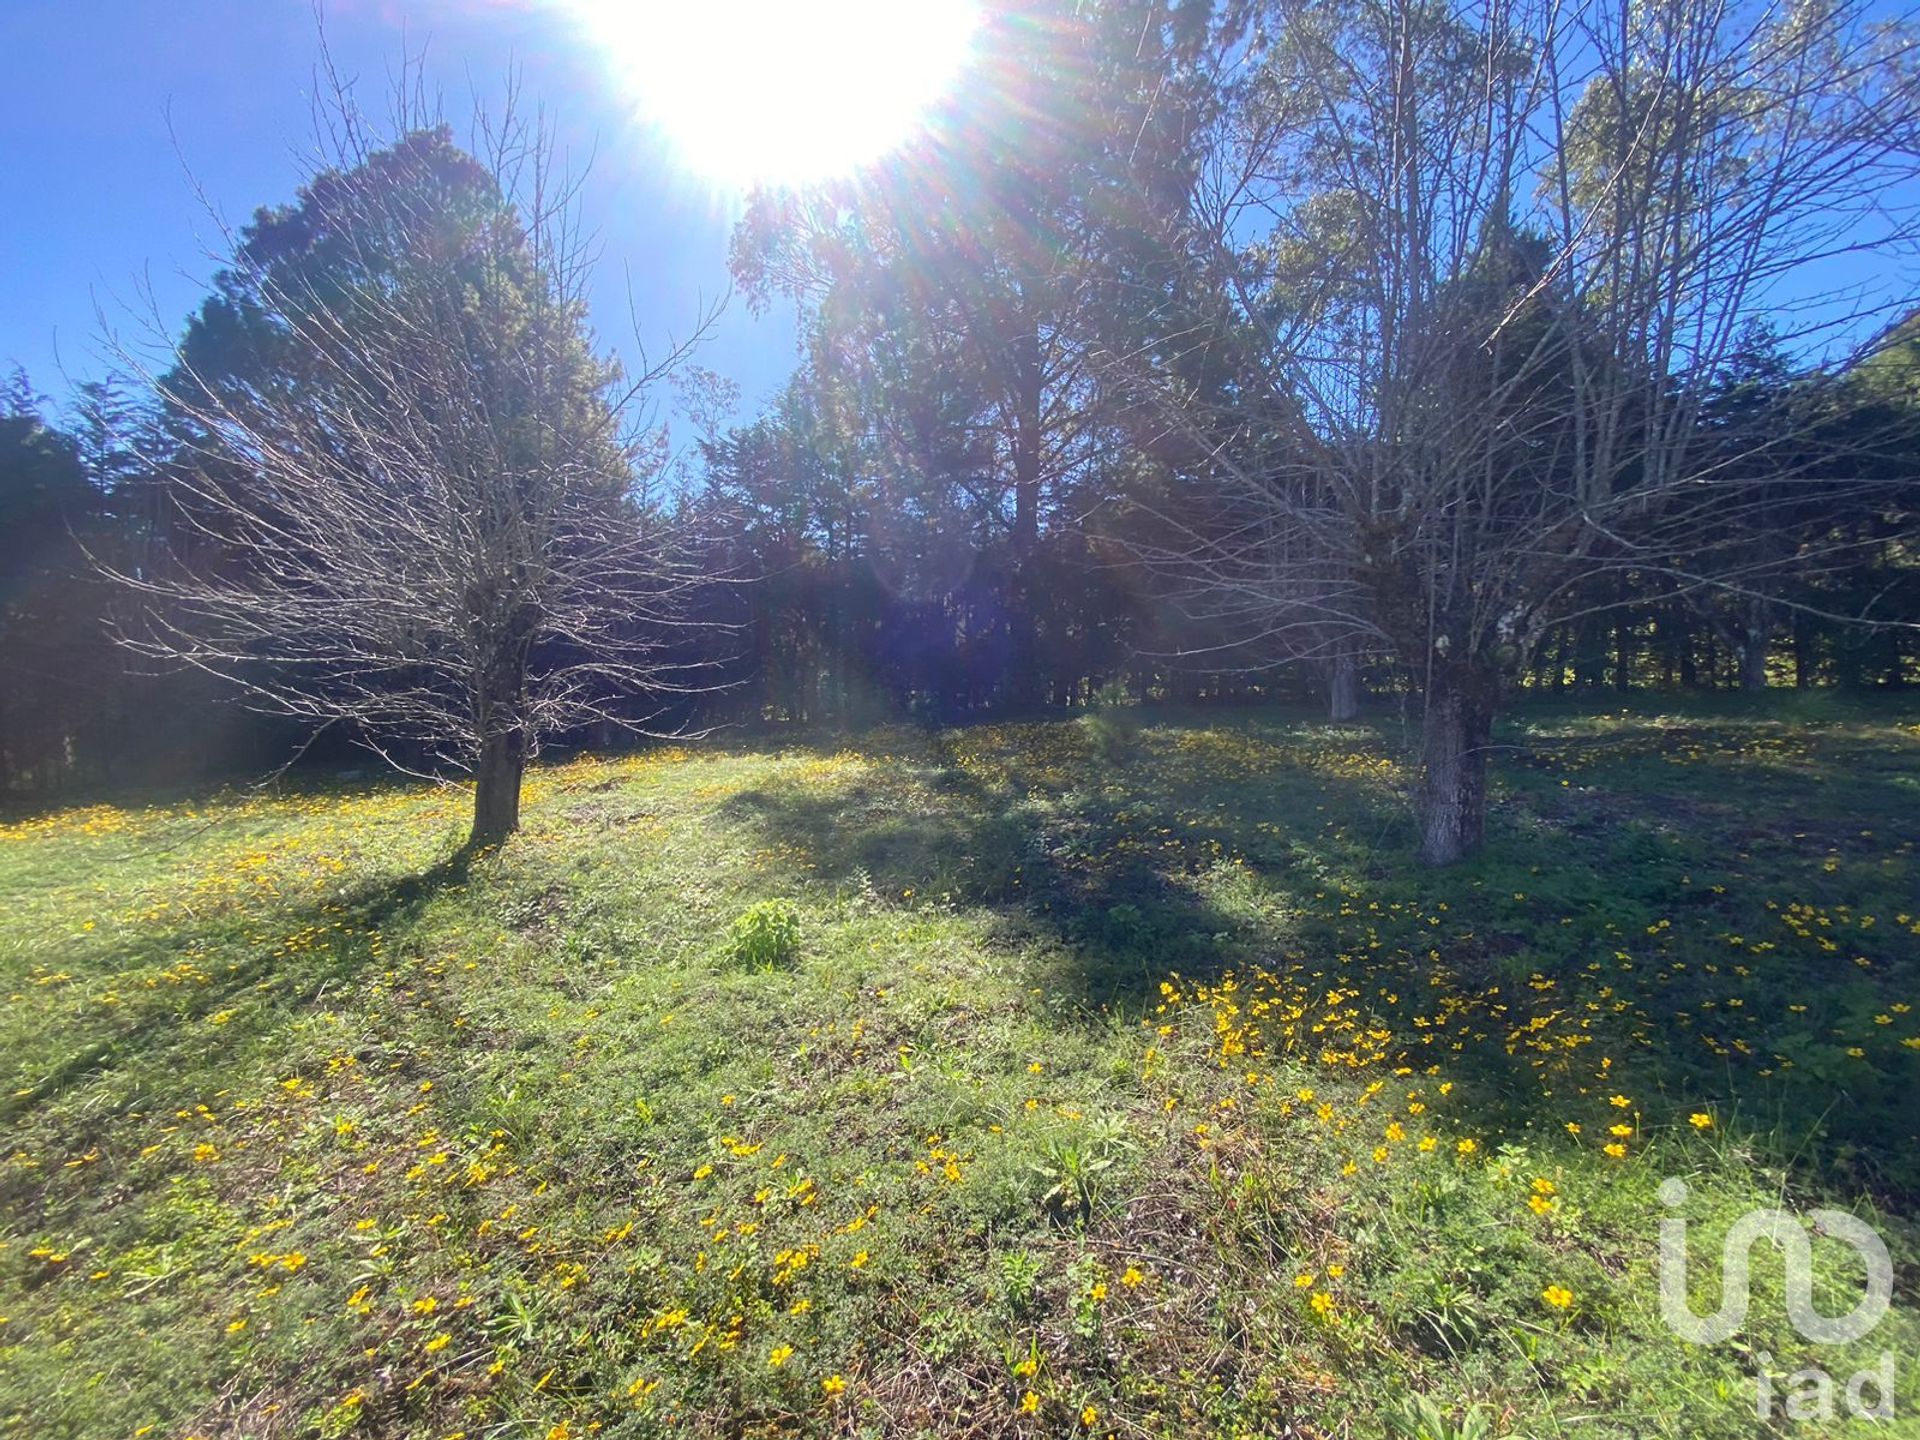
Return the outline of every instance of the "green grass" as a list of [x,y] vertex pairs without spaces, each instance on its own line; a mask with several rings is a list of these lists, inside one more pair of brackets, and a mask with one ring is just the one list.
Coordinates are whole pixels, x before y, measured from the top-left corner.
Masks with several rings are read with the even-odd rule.
[[[465,796],[401,784],[54,814],[0,829],[0,1434],[25,1436],[1167,1435],[1699,1437],[1842,1433],[1842,1425],[1755,1418],[1752,1375],[1820,1364],[1841,1379],[1893,1352],[1900,1434],[1920,1415],[1912,1201],[1920,1191],[1920,710],[1819,700],[1527,710],[1503,732],[1493,840],[1483,858],[1445,874],[1412,866],[1401,726],[1337,728],[1272,713],[878,732],[818,746],[721,746],[543,768],[529,782],[524,833],[498,854],[455,866]],[[1848,1208],[1883,1232],[1899,1267],[1894,1313],[1853,1346],[1810,1346],[1787,1323],[1781,1262],[1760,1246],[1749,1320],[1726,1345],[1686,1346],[1660,1320],[1655,1261],[1661,1179],[1688,1182],[1694,1309],[1716,1302],[1724,1231],[1754,1205]],[[1817,1300],[1832,1315],[1859,1296],[1860,1263],[1819,1241]]]

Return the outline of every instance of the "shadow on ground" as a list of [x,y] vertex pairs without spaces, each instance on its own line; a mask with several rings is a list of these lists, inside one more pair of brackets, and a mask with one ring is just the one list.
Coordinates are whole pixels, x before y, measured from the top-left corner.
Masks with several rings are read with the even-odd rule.
[[[1902,1091],[1920,1082],[1920,1050],[1899,1047],[1894,1020],[1920,962],[1911,933],[1892,922],[1911,890],[1918,825],[1895,801],[1920,771],[1920,752],[1848,730],[1765,720],[1736,705],[1731,716],[1627,716],[1591,735],[1557,733],[1555,711],[1523,712],[1505,732],[1488,849],[1468,864],[1438,873],[1414,864],[1403,769],[1381,735],[1239,718],[1215,750],[1182,739],[1193,731],[1146,731],[1109,754],[1071,725],[946,732],[915,753],[895,746],[855,779],[822,788],[778,781],[732,796],[721,816],[761,842],[798,847],[817,881],[986,908],[995,935],[1055,993],[1142,1014],[1170,973],[1201,981],[1263,967],[1302,988],[1349,987],[1389,1035],[1390,1061],[1411,1076],[1439,1063],[1463,1085],[1464,1121],[1497,1133],[1555,1130],[1623,1089],[1650,1113],[1710,1105],[1750,1130],[1789,1168],[1893,1195],[1917,1189],[1911,1119],[1889,1131]],[[1781,926],[1788,905],[1809,907],[1808,937]]]

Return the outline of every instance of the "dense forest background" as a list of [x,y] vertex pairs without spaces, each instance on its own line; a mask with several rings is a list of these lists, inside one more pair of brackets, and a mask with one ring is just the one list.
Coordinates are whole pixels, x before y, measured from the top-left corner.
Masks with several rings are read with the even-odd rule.
[[[1309,285],[1335,247],[1301,259],[1303,229],[1255,238],[1205,202],[1228,159],[1248,160],[1253,114],[1273,115],[1272,78],[1311,59],[1275,36],[1287,7],[1116,4],[1001,6],[983,35],[981,69],[997,79],[958,98],[911,154],[842,186],[755,197],[733,241],[741,304],[796,303],[810,337],[803,365],[768,413],[743,421],[728,382],[685,363],[655,378],[656,408],[604,453],[626,510],[678,537],[678,600],[664,649],[675,684],[606,692],[543,735],[546,746],[606,748],[630,733],[1028,714],[1131,702],[1324,704],[1340,719],[1371,703],[1417,703],[1432,678],[1385,618],[1274,619],[1299,601],[1300,566],[1260,585],[1204,564],[1244,522],[1223,501],[1220,453],[1230,442],[1271,476],[1307,475],[1329,421],[1249,401],[1277,317],[1362,312],[1350,291],[1327,303]],[[439,767],[436,746],[354,722],[260,713],[214,669],[128,643],[167,601],[134,585],[219,542],[190,497],[217,438],[195,407],[211,372],[258,392],[301,372],[248,332],[247,266],[334,265],[312,233],[327,197],[380,168],[365,154],[307,185],[294,206],[260,213],[168,368],[83,384],[56,404],[17,373],[0,395],[0,796],[24,802],[93,788],[255,774],[290,761],[345,765],[370,738],[404,766]],[[1641,565],[1631,541],[1554,579],[1553,606],[1501,664],[1512,689],[1592,695],[1657,688],[1898,687],[1920,681],[1920,573],[1909,539],[1920,501],[1920,319],[1853,314],[1854,341],[1841,349],[1750,304],[1694,389],[1659,420],[1683,428],[1690,466],[1754,501],[1662,534]],[[1502,189],[1428,311],[1479,354],[1472,313],[1528,325],[1553,276],[1547,246]],[[1555,379],[1581,338],[1522,375],[1531,436],[1557,427]],[[1151,352],[1156,375],[1177,377],[1192,420],[1178,424],[1115,356]],[[1532,440],[1505,483],[1550,491],[1554,460]],[[492,197],[486,175],[461,173],[432,193]],[[1314,603],[1364,590],[1383,608],[1381,582],[1330,580]],[[425,123],[398,143],[444,147],[447,132]],[[1455,18],[1461,53],[1448,63],[1472,68],[1474,29]],[[1205,325],[1207,347],[1171,348],[1163,337]],[[595,397],[621,384],[610,368],[584,384]],[[1258,607],[1221,602],[1243,586],[1261,590]],[[580,642],[536,634],[534,650]]]
[[[1077,524],[1076,508],[1124,494],[1131,466],[1115,458],[1058,478],[1038,506],[1032,538],[1018,539],[1004,497],[977,493],[952,476],[949,495],[928,498],[907,488],[921,479],[828,434],[818,391],[802,377],[776,414],[703,443],[701,473],[671,502],[704,512],[716,581],[702,597],[701,646],[712,676],[663,726],[859,724],[909,717],[943,724],[990,713],[1072,709],[1123,698],[1198,703],[1329,703],[1333,665],[1226,653],[1115,546]],[[129,599],[92,567],[94,557],[145,557],[166,544],[152,415],[113,383],[83,386],[70,426],[49,419],[47,403],[17,374],[0,402],[0,776],[13,796],[48,796],[107,785],[227,778],[278,766],[311,728],[250,710],[212,677],[143,660],[115,643],[113,620]],[[1777,686],[1899,687],[1920,682],[1920,638],[1908,628],[1851,623],[1862,612],[1892,621],[1920,613],[1920,573],[1893,542],[1787,593],[1756,625],[1701,596],[1635,595],[1629,578],[1623,604],[1556,628],[1540,647],[1524,683],[1535,692],[1593,696],[1649,689],[1729,690]],[[1884,429],[1864,438],[1920,492],[1920,340],[1906,340],[1851,378],[1879,398],[1834,444],[1853,454],[1868,423]],[[1750,425],[1794,404],[1795,378],[1761,355],[1752,373],[1727,377],[1727,411]],[[1382,655],[1360,658],[1364,690],[1381,700],[1417,691],[1417,678]],[[342,732],[314,749],[315,762],[352,763],[353,736]],[[605,727],[559,738],[583,747],[620,743],[623,732]],[[1016,674],[1016,629],[1025,611],[1033,630]]]

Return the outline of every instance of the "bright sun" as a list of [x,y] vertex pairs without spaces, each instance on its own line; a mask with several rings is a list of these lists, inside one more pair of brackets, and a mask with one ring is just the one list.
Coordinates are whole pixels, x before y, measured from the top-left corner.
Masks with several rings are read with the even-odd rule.
[[953,80],[965,58],[977,17],[975,0],[623,0],[561,0],[633,95],[644,119],[662,129],[680,162],[715,185],[744,190],[756,184],[799,185],[844,174],[900,145]]

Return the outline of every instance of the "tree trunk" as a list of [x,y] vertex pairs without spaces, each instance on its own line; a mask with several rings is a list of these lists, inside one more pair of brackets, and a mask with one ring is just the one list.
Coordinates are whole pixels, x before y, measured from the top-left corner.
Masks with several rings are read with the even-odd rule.
[[1575,666],[1576,686],[1581,693],[1592,694],[1602,689],[1607,665],[1607,637],[1605,619],[1598,615],[1590,615],[1575,623]]
[[1336,655],[1332,662],[1329,683],[1329,719],[1334,722],[1351,722],[1359,717],[1363,693],[1362,672],[1359,657],[1352,652],[1343,650]]
[[[495,626],[487,662],[476,677],[473,698],[475,727],[479,740],[474,816],[467,849],[476,850],[501,843],[518,829],[520,794],[528,743],[526,722],[527,652],[539,618],[532,606],[523,604]],[[491,612],[482,595],[469,603],[475,613],[484,616]]]
[[1765,618],[1757,615],[1750,618],[1748,628],[1739,647],[1740,679],[1742,689],[1748,691],[1761,691],[1768,687],[1767,665],[1773,636],[1772,626]]
[[1431,673],[1423,723],[1423,769],[1418,809],[1421,832],[1419,858],[1430,867],[1457,863],[1482,845],[1485,825],[1487,748],[1494,715],[1494,678],[1469,667],[1439,666]]
[[1040,698],[1038,623],[1033,594],[1041,493],[1043,377],[1039,335],[1023,334],[1018,352],[1012,444],[1014,507],[1010,552],[1012,572],[1008,595],[1010,697],[1015,710],[1031,709]]
[[483,739],[477,768],[474,813],[468,848],[475,850],[501,843],[518,829],[520,798],[525,761],[524,733],[516,726],[501,733],[490,733]]

